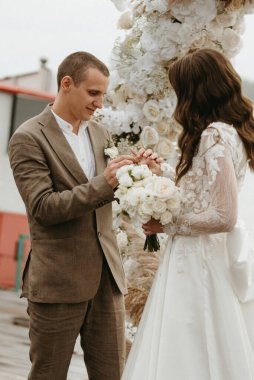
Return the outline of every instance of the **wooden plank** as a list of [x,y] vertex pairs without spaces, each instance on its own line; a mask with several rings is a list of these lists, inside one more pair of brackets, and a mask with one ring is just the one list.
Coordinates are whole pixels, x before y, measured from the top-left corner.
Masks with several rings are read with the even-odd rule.
[[[29,352],[29,348],[30,344],[28,336],[28,330],[27,326],[18,325],[14,323],[16,318],[27,318],[26,310],[27,304],[26,299],[20,299],[18,294],[11,291],[6,291],[0,290],[0,380],[27,380],[28,374],[30,369]],[[82,350],[79,343],[79,339],[77,339],[68,374],[67,380],[88,380],[88,377],[83,358]]]

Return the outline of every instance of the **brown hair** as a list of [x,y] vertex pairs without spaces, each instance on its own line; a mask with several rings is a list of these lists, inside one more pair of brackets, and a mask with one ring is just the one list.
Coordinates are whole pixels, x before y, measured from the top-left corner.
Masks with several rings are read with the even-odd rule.
[[76,86],[85,79],[85,74],[88,68],[95,68],[99,70],[103,74],[107,77],[109,77],[109,71],[106,65],[93,55],[87,52],[79,51],[81,52],[76,52],[66,57],[58,67],[57,78],[58,90],[60,89],[61,81],[64,76],[70,76],[74,82]]
[[198,50],[190,53],[171,64],[169,68],[169,80],[177,96],[177,104],[174,113],[174,118],[182,125],[183,129],[178,141],[178,145],[181,151],[180,159],[176,169],[177,177],[177,182],[191,168],[193,158],[197,152],[202,132],[210,123],[218,121],[224,122],[234,126],[243,142],[249,161],[250,168],[254,171],[254,126],[253,109],[251,101],[242,95],[241,80],[229,61],[224,55],[215,50],[206,48]]

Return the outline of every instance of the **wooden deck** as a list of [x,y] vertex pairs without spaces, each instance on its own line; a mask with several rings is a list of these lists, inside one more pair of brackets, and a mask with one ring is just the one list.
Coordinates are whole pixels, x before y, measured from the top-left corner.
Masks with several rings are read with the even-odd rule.
[[[24,325],[28,323],[26,312],[26,299],[20,299],[18,294],[12,291],[6,291],[0,290],[0,380],[27,380],[30,366],[29,355],[29,348],[28,327]],[[82,352],[79,344],[77,341],[68,374],[68,380],[88,380],[87,374],[83,360]]]

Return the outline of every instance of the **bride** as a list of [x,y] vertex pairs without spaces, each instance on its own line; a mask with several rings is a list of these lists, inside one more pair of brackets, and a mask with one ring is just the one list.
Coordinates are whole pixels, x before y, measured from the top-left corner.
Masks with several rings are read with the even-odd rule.
[[[184,201],[180,217],[164,230],[169,236],[166,249],[147,302],[123,375],[122,380],[254,380],[254,287],[253,283],[254,269],[253,258],[244,228],[237,222],[238,200],[238,193],[244,179],[247,165],[254,170],[254,122],[251,102],[242,95],[240,79],[228,60],[220,53],[211,49],[202,49],[188,54],[171,65],[169,71],[169,80],[177,95],[177,102],[174,117],[184,127],[179,142],[181,156],[176,169],[176,183],[183,189]],[[152,220],[143,226],[146,235],[163,232],[162,226],[156,220]]]

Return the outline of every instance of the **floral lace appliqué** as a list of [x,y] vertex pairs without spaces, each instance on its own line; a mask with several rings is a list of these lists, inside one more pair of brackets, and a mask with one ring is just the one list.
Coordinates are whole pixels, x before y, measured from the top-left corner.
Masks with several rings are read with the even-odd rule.
[[175,226],[170,226],[171,234],[191,235],[191,231],[190,214],[197,214],[207,211],[212,202],[212,197],[211,190],[216,180],[218,174],[221,170],[220,166],[224,156],[226,148],[229,150],[232,158],[238,189],[243,181],[245,175],[247,162],[245,150],[242,142],[234,127],[223,123],[212,123],[202,134],[199,149],[197,155],[193,158],[192,167],[180,181],[180,186],[184,196],[182,213],[180,217],[181,223]]

